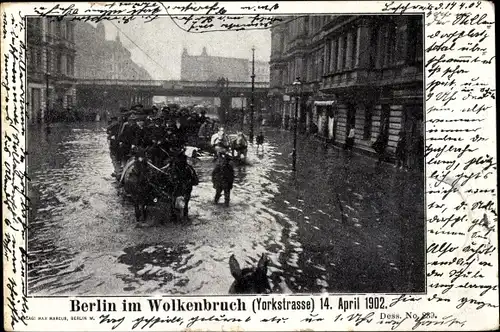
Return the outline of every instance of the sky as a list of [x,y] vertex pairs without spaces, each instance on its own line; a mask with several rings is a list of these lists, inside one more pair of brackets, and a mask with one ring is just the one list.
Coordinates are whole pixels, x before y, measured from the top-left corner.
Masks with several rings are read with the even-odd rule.
[[251,48],[255,45],[255,60],[269,61],[271,49],[271,34],[269,30],[209,32],[205,33],[191,33],[183,31],[168,17],[162,17],[148,23],[139,20],[135,20],[125,24],[105,22],[106,39],[115,39],[119,27],[121,42],[132,52],[132,60],[144,67],[154,79],[180,79],[180,67],[183,48],[187,48],[189,55],[199,55],[205,46],[209,55],[251,59],[252,53]]

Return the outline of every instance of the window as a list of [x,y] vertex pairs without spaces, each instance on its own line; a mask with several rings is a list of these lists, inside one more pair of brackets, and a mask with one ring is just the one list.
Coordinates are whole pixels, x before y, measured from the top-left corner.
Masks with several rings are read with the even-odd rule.
[[57,23],[55,18],[53,16],[50,20],[49,26],[50,34],[54,37],[56,37],[57,33],[56,25]]
[[69,41],[74,41],[74,27],[71,21],[67,21],[67,39],[71,40]]
[[353,68],[356,66],[357,60],[357,50],[358,42],[357,38],[358,36],[357,29],[355,29],[352,36],[353,36],[352,39],[353,42],[352,47],[352,57],[351,68]]
[[350,42],[348,36],[349,35],[344,35],[343,38],[343,49],[342,53],[343,61],[342,59],[343,66],[341,67],[345,69],[349,67],[350,61],[350,54],[348,53],[350,50],[349,46],[351,45],[347,44]]
[[52,50],[48,49],[47,50],[47,62],[46,64],[47,68],[46,69],[48,73],[52,72],[53,63]]
[[38,48],[36,48],[35,51],[35,65],[37,69],[42,69],[42,49]]
[[325,61],[324,66],[323,73],[326,74],[329,72],[330,62],[331,56],[330,52],[331,42],[330,40],[326,40],[324,47]]
[[67,75],[73,75],[73,71],[72,67],[73,63],[73,58],[70,56],[68,56],[67,59],[66,67],[67,67],[66,69]]
[[66,21],[62,21],[61,24],[62,35],[63,39],[68,39],[68,34],[67,23]]
[[345,58],[346,60],[347,46],[347,36],[343,36],[341,37],[340,37],[339,41],[338,62],[338,69],[341,70],[345,68],[346,67],[346,63]]
[[304,64],[305,70],[304,77],[306,81],[310,81],[311,75],[310,57],[311,56],[307,55],[306,56],[304,59]]
[[352,68],[353,62],[352,64],[353,56],[353,52],[352,54],[353,48],[353,44],[354,44],[353,40],[353,36],[352,32],[350,32],[347,34],[346,45],[345,49],[346,47],[345,66],[343,66],[347,69],[348,69]]
[[388,66],[392,65],[395,61],[396,36],[397,30],[396,26],[392,21],[384,26],[385,45],[384,54],[384,66]]
[[29,24],[28,27],[30,34],[35,34],[37,35],[41,33],[42,29],[42,22],[40,18],[31,18],[28,20]]
[[412,64],[416,61],[422,60],[423,54],[422,29],[422,16],[412,16],[409,21],[408,26],[408,31],[407,38],[408,36],[407,59],[408,63]]
[[56,68],[56,70],[54,70],[58,73],[63,73],[62,60],[62,56],[59,52],[57,55]]
[[337,62],[336,55],[336,51],[337,45],[336,40],[331,40],[330,51],[330,59],[329,70],[330,72],[334,72],[336,69],[336,60]]
[[378,46],[378,37],[379,31],[380,31],[378,26],[374,26],[372,30],[371,31],[370,39],[369,56],[369,68],[375,68],[377,65],[377,56],[379,47]]
[[35,66],[36,64],[36,59],[35,61],[36,54],[36,50],[33,48],[29,48],[28,53],[28,59],[30,66]]
[[318,75],[318,79],[321,79],[323,74],[324,65],[325,59],[325,55],[324,51],[320,49],[318,52],[319,58],[319,66]]
[[315,57],[314,74],[314,80],[318,80],[320,71],[320,67],[319,69],[320,63],[319,53],[317,50],[315,53]]
[[68,61],[67,61],[68,59],[66,55],[62,55],[61,58],[61,73],[64,73],[62,74],[67,75],[68,73],[68,64],[67,66]]

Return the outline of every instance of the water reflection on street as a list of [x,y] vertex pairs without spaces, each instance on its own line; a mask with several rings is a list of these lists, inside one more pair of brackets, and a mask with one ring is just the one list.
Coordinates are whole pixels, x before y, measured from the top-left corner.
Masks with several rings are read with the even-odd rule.
[[160,223],[167,218],[161,205],[157,206],[145,227],[136,227],[133,206],[122,194],[115,180],[104,127],[100,124],[54,125],[50,133],[40,128],[30,128],[28,141],[31,208],[29,224],[29,295],[178,294],[226,294],[233,280],[228,265],[229,256],[234,253],[242,265],[255,264],[262,253],[267,253],[270,259],[269,276],[275,291],[310,292],[395,292],[424,291],[424,243],[423,176],[398,171],[391,168],[376,168],[373,160],[357,155],[348,163],[337,150],[323,151],[314,140],[300,140],[297,175],[290,172],[291,133],[267,128],[264,154],[256,155],[251,146],[247,165],[235,165],[235,182],[230,207],[212,204],[214,192],[210,177],[214,165],[211,158],[201,158],[193,164],[200,178],[200,184],[194,188],[190,208],[190,221],[183,223]]

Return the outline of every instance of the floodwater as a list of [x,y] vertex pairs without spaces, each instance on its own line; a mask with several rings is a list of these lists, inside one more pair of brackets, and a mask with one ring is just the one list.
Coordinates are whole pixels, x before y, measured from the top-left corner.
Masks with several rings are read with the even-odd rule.
[[262,253],[266,253],[271,260],[268,273],[274,292],[297,293],[342,292],[424,292],[425,265],[423,175],[396,170],[390,166],[377,167],[373,159],[356,155],[348,161],[341,151],[331,148],[327,152],[313,139],[299,138],[297,172],[291,172],[291,133],[265,128],[265,152],[259,155],[250,147],[247,165],[235,165],[236,178],[229,208],[212,203],[214,192],[210,177],[214,164],[208,156],[192,162],[200,178],[200,184],[194,188],[189,211],[190,221],[176,223],[168,221],[161,205],[154,208],[148,222],[137,228],[132,204],[126,199],[112,174],[114,170],[109,153],[104,124],[53,124],[49,133],[43,128],[30,128],[28,141],[31,208],[28,239],[28,295],[91,295],[226,294],[233,280],[229,270],[229,257],[234,254],[242,266],[255,265]]

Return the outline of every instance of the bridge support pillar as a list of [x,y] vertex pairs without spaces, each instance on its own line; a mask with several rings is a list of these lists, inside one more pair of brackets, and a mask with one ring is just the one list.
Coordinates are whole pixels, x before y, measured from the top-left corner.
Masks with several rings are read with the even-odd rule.
[[228,114],[230,112],[231,108],[231,100],[232,100],[231,96],[225,95],[220,97],[220,106],[221,104],[219,111],[219,119],[221,123],[225,123],[226,119],[226,114]]

